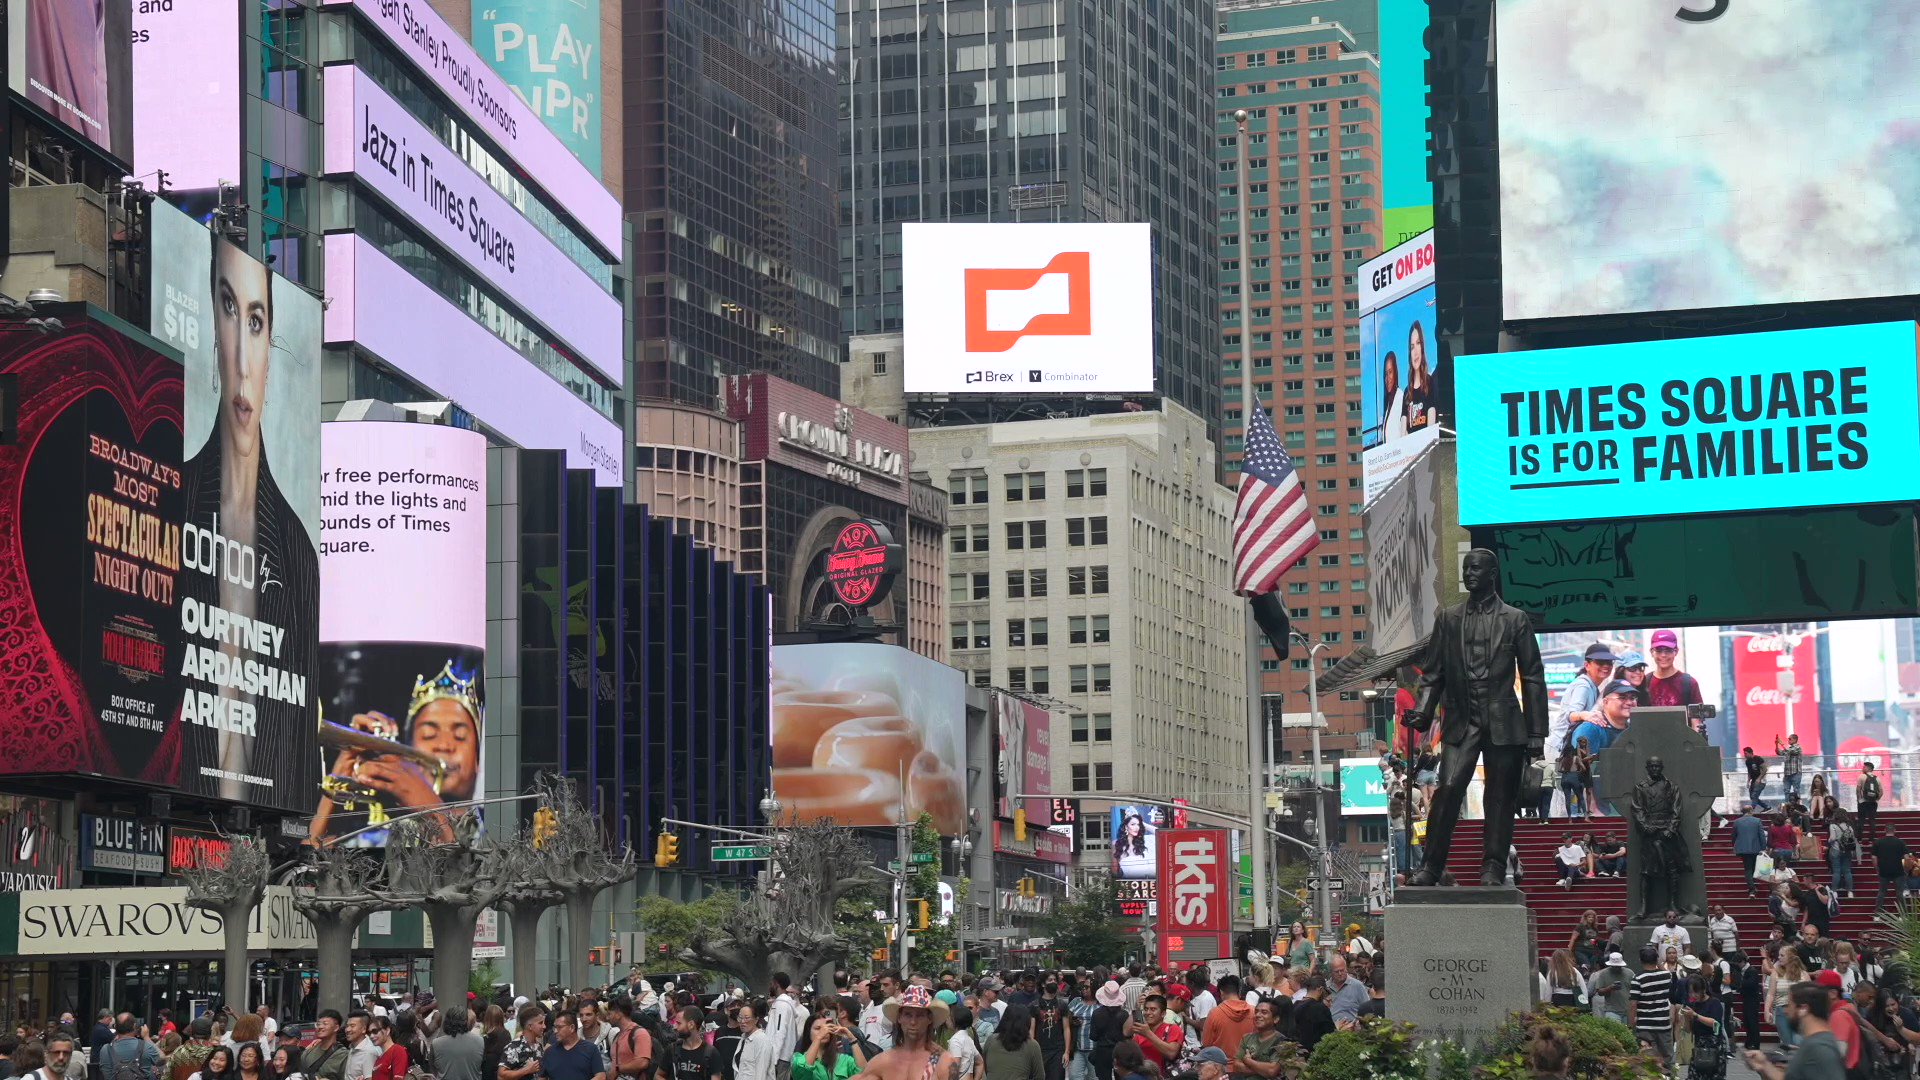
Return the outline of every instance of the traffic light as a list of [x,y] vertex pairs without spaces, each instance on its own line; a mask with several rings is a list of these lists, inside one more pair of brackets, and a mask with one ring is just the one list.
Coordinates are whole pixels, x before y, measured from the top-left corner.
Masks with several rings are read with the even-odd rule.
[[912,901],[915,913],[912,929],[918,931],[923,931],[930,928],[930,902],[924,898]]
[[536,849],[542,849],[556,837],[558,829],[556,811],[550,807],[543,806],[535,810],[533,818],[533,830],[532,843]]
[[679,840],[677,836],[668,832],[663,832],[657,838],[656,845],[655,866],[661,868],[666,868],[676,865],[680,859]]
[[606,962],[604,949],[596,947],[589,949],[589,954],[588,958],[590,966],[605,966]]
[[1037,882],[1031,877],[1023,877],[1017,881],[1017,895],[1026,898],[1037,898]]
[[1024,843],[1028,841],[1028,822],[1026,810],[1022,808],[1014,810],[1014,839],[1018,842]]
[[884,963],[888,961],[890,956],[890,950],[885,947],[881,947],[873,949],[871,954],[872,960],[878,963]]

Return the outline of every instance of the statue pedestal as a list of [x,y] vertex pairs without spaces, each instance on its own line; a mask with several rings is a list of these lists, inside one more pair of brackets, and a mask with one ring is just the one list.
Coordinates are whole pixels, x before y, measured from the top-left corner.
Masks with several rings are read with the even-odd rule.
[[1470,1048],[1502,1024],[1512,1012],[1532,1009],[1538,985],[1534,917],[1519,889],[1510,887],[1401,888],[1385,915],[1388,990],[1392,1020],[1413,1023],[1424,1037],[1446,1036]]

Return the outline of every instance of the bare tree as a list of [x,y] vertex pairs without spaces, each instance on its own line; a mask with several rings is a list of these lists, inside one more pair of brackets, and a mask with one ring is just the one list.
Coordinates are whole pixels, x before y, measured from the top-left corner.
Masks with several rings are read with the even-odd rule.
[[[638,869],[632,849],[623,846],[616,851],[599,815],[594,814],[579,797],[575,784],[564,776],[542,774],[535,784],[539,810],[551,810],[553,827],[550,835],[527,840],[532,853],[528,877],[534,888],[548,887],[562,898],[568,912],[568,981],[576,991],[588,985],[591,976],[587,955],[592,942],[592,910],[599,893],[636,877]],[[521,941],[516,906],[515,940],[517,980]]]
[[375,850],[334,845],[309,848],[303,876],[310,889],[296,889],[294,906],[314,924],[317,937],[317,968],[319,979],[319,1008],[333,1008],[344,1014],[351,1008],[352,944],[356,931],[371,912],[406,907],[406,899],[389,894],[384,888],[382,861]]
[[224,857],[209,856],[208,863],[182,870],[188,889],[187,901],[190,906],[218,913],[223,921],[222,973],[224,1002],[238,1013],[248,1011],[248,941],[252,915],[264,897],[272,865],[262,837],[253,834],[223,835],[231,845]]
[[396,821],[388,838],[385,891],[389,897],[423,908],[434,937],[431,989],[441,1001],[464,1001],[472,966],[473,941],[478,915],[526,882],[532,850],[527,833],[503,835],[483,844],[475,824],[458,827],[453,843],[440,842],[414,819]]
[[851,944],[837,929],[834,917],[839,900],[852,890],[880,879],[871,864],[871,852],[856,834],[827,820],[809,824],[778,827],[773,831],[771,872],[753,891],[730,925],[697,931],[681,954],[683,959],[732,974],[751,988],[765,988],[776,970],[799,980],[850,955]]

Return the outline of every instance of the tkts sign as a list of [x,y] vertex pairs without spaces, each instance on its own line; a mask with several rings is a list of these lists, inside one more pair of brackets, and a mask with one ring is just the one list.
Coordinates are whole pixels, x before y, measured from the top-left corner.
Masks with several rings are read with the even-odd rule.
[[1157,834],[1159,895],[1157,932],[1160,966],[1229,956],[1233,898],[1229,859],[1230,833],[1222,829],[1163,829]]

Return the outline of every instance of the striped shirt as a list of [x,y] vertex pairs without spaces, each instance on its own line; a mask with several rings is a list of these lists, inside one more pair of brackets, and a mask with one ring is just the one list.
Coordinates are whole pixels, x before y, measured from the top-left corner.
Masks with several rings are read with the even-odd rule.
[[1649,1032],[1664,1032],[1672,1030],[1672,997],[1674,978],[1671,972],[1663,970],[1651,970],[1638,975],[1633,982],[1631,994],[1636,1016],[1635,1030]]

